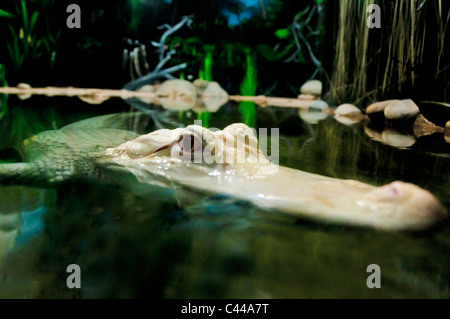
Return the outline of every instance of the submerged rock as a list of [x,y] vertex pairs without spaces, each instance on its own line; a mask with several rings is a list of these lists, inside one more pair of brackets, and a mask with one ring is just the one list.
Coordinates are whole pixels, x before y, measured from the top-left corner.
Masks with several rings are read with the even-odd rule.
[[359,108],[351,104],[343,104],[339,106],[338,106],[334,112],[335,116],[335,119],[341,123],[347,125],[351,125],[359,122],[363,120],[365,117]]
[[444,133],[444,137],[446,142],[450,143],[450,121],[448,121],[445,126]]
[[444,132],[444,128],[438,126],[429,121],[421,114],[419,114],[415,121],[413,125],[413,129],[414,135],[418,137],[423,136],[430,135],[436,133],[442,133]]
[[322,94],[322,82],[318,80],[311,80],[306,82],[301,86],[300,90],[301,94],[309,94],[319,96]]

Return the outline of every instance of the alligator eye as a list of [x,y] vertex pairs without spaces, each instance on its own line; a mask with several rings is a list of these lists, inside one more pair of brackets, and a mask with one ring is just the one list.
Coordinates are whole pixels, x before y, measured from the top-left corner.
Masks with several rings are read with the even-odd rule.
[[177,143],[181,152],[185,155],[185,153],[190,154],[196,151],[197,150],[201,150],[202,148],[202,142],[198,137],[197,139],[194,135],[188,134],[183,134],[185,135],[181,135]]
[[202,154],[203,146],[202,139],[197,137],[193,134],[182,134],[177,141],[173,146],[171,150],[171,157],[182,159],[184,161],[190,161],[194,158],[195,154]]

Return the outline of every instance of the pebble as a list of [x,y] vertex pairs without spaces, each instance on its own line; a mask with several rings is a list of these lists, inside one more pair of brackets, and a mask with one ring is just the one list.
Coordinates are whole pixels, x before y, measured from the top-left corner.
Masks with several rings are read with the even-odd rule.
[[360,109],[358,108],[354,105],[346,103],[346,104],[339,105],[334,112],[335,116],[335,119],[339,122],[345,125],[352,125],[357,123],[363,120],[364,116]]
[[366,108],[366,114],[370,115],[371,114],[382,112],[383,112],[389,103],[396,101],[400,101],[398,100],[384,100],[386,101],[382,101],[374,103],[370,105]]
[[405,120],[413,118],[417,116],[420,112],[418,106],[410,99],[404,99],[406,100],[395,101],[388,104],[384,110],[384,114],[386,119],[393,120]]
[[322,93],[322,82],[318,80],[311,80],[306,82],[301,86],[300,91],[301,94],[309,94],[317,96],[320,96]]

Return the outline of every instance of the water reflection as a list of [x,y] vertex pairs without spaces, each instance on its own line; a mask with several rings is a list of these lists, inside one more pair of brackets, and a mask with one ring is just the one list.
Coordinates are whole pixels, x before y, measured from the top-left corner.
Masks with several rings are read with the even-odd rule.
[[[105,298],[110,297],[233,298],[449,298],[448,251],[450,247],[450,228],[447,223],[429,233],[414,235],[407,233],[386,233],[313,223],[258,209],[244,202],[221,196],[212,197],[182,189],[170,190],[144,187],[132,179],[125,178],[114,185],[81,182],[62,185],[54,189],[8,188],[2,186],[0,192],[2,234],[17,229],[13,236],[0,237],[3,257],[0,265],[0,297],[39,298]],[[255,127],[280,127],[280,165],[339,178],[351,178],[378,185],[398,179],[414,183],[436,194],[446,207],[450,206],[448,194],[450,169],[448,144],[433,136],[419,138],[413,146],[400,149],[375,141],[365,134],[365,124],[343,125],[330,116],[314,124],[300,121],[297,109],[256,108]],[[14,239],[18,236],[24,220],[18,217],[25,212],[33,212],[40,217],[42,224],[34,223],[39,230],[18,245]],[[210,120],[212,126],[221,127],[240,120],[242,116],[234,105],[225,104]],[[82,271],[82,289],[68,290],[66,266],[73,263],[79,264]],[[374,263],[380,265],[382,272],[382,289],[368,289],[366,267]],[[150,115],[145,118],[139,117],[127,124],[142,131],[155,129]],[[178,111],[154,109],[179,125],[192,124],[192,118],[178,118]],[[2,132],[2,145],[9,148],[19,139],[8,130]],[[25,112],[23,124],[39,118]],[[39,208],[45,206],[46,210],[39,213]]]
[[393,129],[386,129],[382,131],[379,131],[371,128],[370,125],[366,125],[364,128],[365,133],[371,138],[376,141],[395,147],[402,149],[403,148],[407,148],[411,146],[416,142],[416,138],[414,135],[406,133]]

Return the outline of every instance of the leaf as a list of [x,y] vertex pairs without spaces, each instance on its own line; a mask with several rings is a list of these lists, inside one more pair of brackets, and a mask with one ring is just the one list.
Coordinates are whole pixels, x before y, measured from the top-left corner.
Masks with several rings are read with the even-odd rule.
[[9,18],[15,17],[14,16],[14,15],[10,13],[0,9],[0,17]]
[[42,40],[38,40],[36,44],[33,48],[32,52],[32,56],[33,58],[36,57],[36,58],[40,56],[41,52],[40,54],[38,51],[40,47],[43,43],[43,41]]
[[301,63],[305,63],[306,61],[306,60],[304,56],[303,51],[300,50],[298,53],[298,62]]
[[15,55],[14,54],[14,52],[12,46],[8,43],[7,44],[7,49],[12,60]]
[[450,107],[450,103],[439,102],[435,101],[421,101],[421,103],[427,103],[441,105],[446,107]]
[[29,28],[28,14],[27,11],[25,0],[21,0],[22,14],[23,26],[25,34],[28,34]]
[[272,47],[267,44],[261,44],[256,47],[256,52],[261,56],[270,61],[274,61],[277,60],[277,55],[274,51]]
[[42,40],[47,52],[50,53],[51,51],[50,47],[49,40],[45,38],[42,39]]
[[29,33],[31,34],[32,33],[38,17],[39,13],[38,11],[37,11],[33,13],[31,18],[30,27]]
[[289,37],[291,33],[289,29],[287,28],[283,28],[285,29],[279,29],[275,32],[275,36],[280,39],[285,39]]
[[16,31],[13,26],[9,25],[8,27],[13,37],[16,38],[18,36]]

